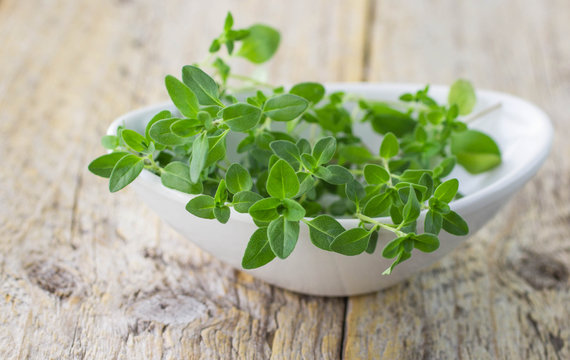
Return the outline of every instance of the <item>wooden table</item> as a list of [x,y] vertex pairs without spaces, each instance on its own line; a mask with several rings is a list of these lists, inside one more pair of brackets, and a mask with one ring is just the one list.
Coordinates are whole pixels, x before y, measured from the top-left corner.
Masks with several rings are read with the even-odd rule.
[[[243,1],[27,0],[0,0],[0,185],[0,359],[171,359],[192,358],[215,359],[403,358],[412,359],[570,359],[570,293],[569,289],[570,227],[570,6],[568,0],[401,1]],[[118,195],[108,194],[106,182],[86,172],[88,162],[103,151],[98,142],[112,118],[131,109],[167,99],[162,77],[204,57],[209,42],[221,27],[226,9],[231,9],[240,27],[259,20],[276,26],[283,32],[281,51],[266,69],[273,82],[362,80],[449,83],[458,77],[470,78],[477,87],[509,92],[540,104],[551,116],[557,130],[552,154],[540,172],[490,224],[444,260],[398,286],[374,294],[349,298],[324,298],[303,296],[275,288],[218,262],[169,229],[128,190]]]

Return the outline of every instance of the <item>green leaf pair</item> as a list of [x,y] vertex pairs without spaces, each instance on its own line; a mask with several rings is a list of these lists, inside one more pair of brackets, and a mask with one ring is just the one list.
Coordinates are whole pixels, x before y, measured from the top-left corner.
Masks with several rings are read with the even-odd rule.
[[392,264],[383,274],[390,275],[395,266],[407,259],[409,259],[414,248],[427,253],[435,251],[439,248],[439,240],[437,236],[432,234],[426,233],[417,235],[413,233],[411,233],[404,236],[399,237],[389,242],[384,248],[382,252],[382,256],[389,259],[396,258],[396,259]]
[[337,220],[328,215],[321,215],[305,223],[309,226],[309,231],[311,242],[316,246],[324,250],[330,251],[349,256],[354,256],[362,253],[367,249],[372,232],[361,228],[353,228],[346,231]]
[[88,169],[93,173],[102,177],[109,178],[109,188],[110,192],[116,192],[122,189],[132,182],[142,171],[144,167],[144,160],[137,156],[123,152],[114,152],[100,157],[94,160],[89,164]]
[[450,210],[447,204],[453,200],[457,194],[459,183],[457,179],[450,179],[441,184],[435,189],[434,196],[429,202],[429,211],[427,212],[424,224],[424,230],[428,233],[438,235],[442,228],[451,234],[459,236],[467,235],[469,229],[467,224],[461,216],[455,212]]

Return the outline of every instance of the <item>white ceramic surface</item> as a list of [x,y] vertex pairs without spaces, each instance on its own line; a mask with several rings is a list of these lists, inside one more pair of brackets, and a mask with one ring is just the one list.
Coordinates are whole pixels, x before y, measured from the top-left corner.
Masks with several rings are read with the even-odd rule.
[[[502,108],[472,123],[471,128],[483,130],[496,140],[502,152],[503,163],[492,171],[474,176],[467,173],[458,166],[450,176],[459,178],[461,192],[467,196],[451,203],[451,208],[465,218],[470,227],[470,235],[475,234],[486,222],[490,220],[515,192],[523,186],[538,170],[549,152],[553,131],[547,115],[531,103],[510,95],[489,91],[477,91],[478,101],[474,113],[500,101]],[[380,253],[385,244],[392,239],[391,233],[381,231],[376,252],[372,255],[365,253],[351,257],[321,250],[311,244],[307,226],[302,222],[299,239],[294,252],[285,260],[276,259],[264,267],[247,272],[258,278],[280,287],[306,294],[329,296],[344,296],[371,292],[396,284],[416,272],[432,264],[451,251],[468,238],[450,235],[444,231],[440,234],[441,246],[436,252],[427,254],[414,250],[412,259],[397,266],[391,276],[380,275],[392,262],[381,257]],[[205,251],[231,266],[240,269],[241,259],[250,236],[256,228],[249,216],[232,211],[230,221],[223,226],[214,220],[200,219],[186,212],[185,206],[192,196],[162,186],[159,177],[145,170],[132,185],[142,200],[165,221],[181,234]],[[329,91],[341,90],[375,99],[396,100],[401,93],[418,90],[422,85],[409,84],[337,83],[326,85]],[[118,118],[108,129],[108,134],[115,134],[118,125],[141,131],[152,116],[162,109],[175,110],[171,103],[165,103],[136,110]],[[369,131],[369,124],[357,123],[354,130],[372,149],[379,148],[380,137]],[[436,100],[445,101],[449,88],[441,86],[432,86],[430,92]],[[356,219],[338,219],[346,229],[358,226]],[[423,224],[424,211],[417,224]]]

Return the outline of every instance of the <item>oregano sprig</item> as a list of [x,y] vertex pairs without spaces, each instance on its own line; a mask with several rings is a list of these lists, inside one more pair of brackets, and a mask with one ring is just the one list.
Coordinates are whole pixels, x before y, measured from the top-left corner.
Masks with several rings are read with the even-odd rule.
[[[299,235],[301,222],[308,227],[311,243],[320,249],[348,256],[375,253],[379,232],[391,232],[394,238],[381,251],[382,257],[394,260],[384,274],[390,274],[397,265],[411,258],[414,251],[429,252],[437,250],[441,230],[461,237],[469,232],[468,225],[449,205],[459,196],[459,180],[448,177],[457,164],[474,174],[490,170],[502,161],[498,145],[486,134],[468,128],[465,117],[476,107],[476,93],[470,82],[460,79],[451,86],[446,104],[441,104],[431,97],[428,86],[411,93],[402,94],[397,102],[368,99],[342,92],[326,93],[324,85],[314,82],[301,82],[288,89],[233,72],[230,64],[238,57],[256,64],[267,62],[275,53],[280,41],[279,32],[267,25],[256,24],[247,28],[236,28],[232,14],[228,13],[221,33],[211,42],[208,59],[198,64],[184,66],[180,77],[169,75],[165,77],[166,89],[177,111],[161,111],[148,121],[144,133],[119,127],[116,134],[103,136],[101,143],[110,152],[89,163],[90,172],[109,179],[109,191],[115,192],[130,184],[145,169],[159,176],[164,186],[193,196],[185,209],[194,216],[228,223],[233,211],[249,215],[258,228],[251,236],[243,257],[242,266],[247,269],[259,268],[276,258],[285,259],[294,251]],[[372,149],[352,131],[354,122],[367,122],[372,130],[383,136],[383,141]],[[358,227],[345,229],[337,217],[358,219]],[[227,149],[227,137],[242,138],[235,149]],[[227,150],[242,155],[238,162],[229,161]],[[422,226],[417,225],[423,211],[425,215]]]

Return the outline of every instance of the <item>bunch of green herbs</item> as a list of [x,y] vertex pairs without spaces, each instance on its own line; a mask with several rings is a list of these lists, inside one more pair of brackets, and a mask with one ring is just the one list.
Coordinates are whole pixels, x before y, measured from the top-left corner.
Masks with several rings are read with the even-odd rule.
[[[166,89],[178,111],[163,110],[148,121],[144,134],[120,126],[116,135],[103,136],[102,143],[110,152],[92,161],[88,169],[95,174],[109,179],[109,190],[115,192],[127,186],[145,169],[159,176],[164,186],[195,196],[186,204],[186,210],[195,216],[227,223],[233,210],[249,214],[258,228],[250,237],[241,265],[248,270],[262,266],[276,258],[285,259],[293,252],[298,239],[301,221],[308,226],[312,243],[320,249],[350,256],[375,252],[379,231],[390,231],[395,238],[383,248],[381,255],[394,261],[384,274],[390,274],[395,266],[411,257],[414,249],[425,252],[438,250],[440,230],[460,237],[468,233],[468,225],[448,204],[458,196],[459,180],[446,178],[458,163],[473,175],[489,170],[501,162],[500,152],[495,142],[487,134],[469,129],[464,120],[476,104],[475,92],[469,81],[459,80],[451,86],[447,104],[438,104],[429,94],[429,86],[412,93],[402,94],[397,102],[372,100],[341,92],[326,93],[324,85],[314,82],[302,82],[288,89],[273,86],[249,77],[232,73],[229,62],[239,56],[255,64],[264,63],[274,55],[280,42],[280,33],[269,26],[258,24],[245,29],[234,29],[232,14],[228,14],[223,31],[211,44],[208,59],[200,65],[183,66],[181,79],[168,75],[165,79]],[[353,133],[354,122],[367,122],[373,131],[384,136],[378,147],[370,148]],[[233,151],[242,155],[239,162],[228,161],[226,139],[233,133],[240,133],[242,139]],[[359,219],[359,227],[346,229],[336,220],[340,217]],[[422,210],[426,210],[422,233],[418,233],[417,224]],[[236,80],[243,85],[235,90],[227,84]],[[308,131],[310,138],[301,137]],[[250,96],[244,97],[245,88]]]

